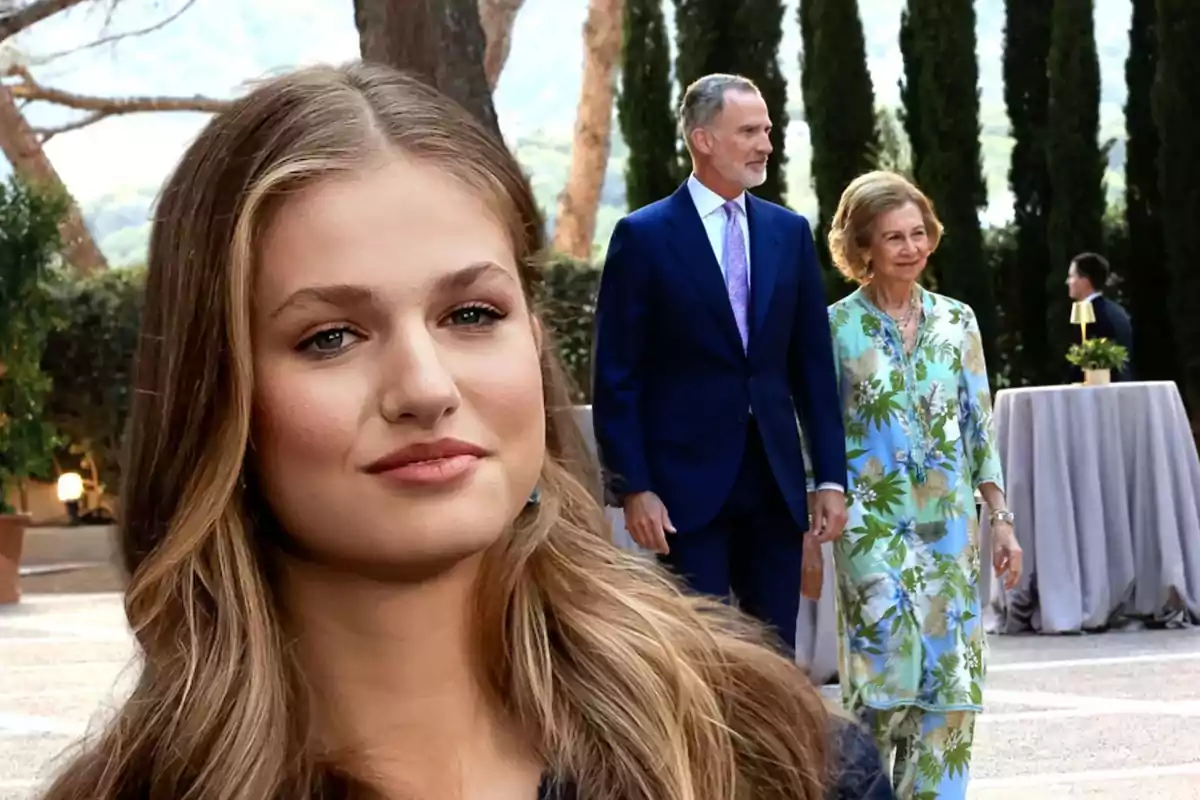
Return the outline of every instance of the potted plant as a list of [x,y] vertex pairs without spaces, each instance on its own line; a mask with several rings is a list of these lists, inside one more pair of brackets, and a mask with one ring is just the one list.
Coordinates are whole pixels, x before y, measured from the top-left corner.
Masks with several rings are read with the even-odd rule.
[[0,604],[16,602],[19,598],[19,566],[28,516],[17,512],[8,501],[9,490],[19,490],[27,478],[48,474],[56,441],[53,428],[45,419],[44,408],[51,383],[40,365],[48,333],[58,324],[51,287],[57,282],[60,239],[58,225],[66,206],[60,197],[33,189],[14,178],[0,185],[0,362],[6,366],[0,381]]
[[1084,383],[1091,386],[1106,385],[1111,382],[1111,372],[1122,368],[1128,360],[1128,352],[1126,348],[1104,337],[1090,339],[1071,347],[1067,355],[1067,360],[1072,364],[1079,367],[1084,373]]

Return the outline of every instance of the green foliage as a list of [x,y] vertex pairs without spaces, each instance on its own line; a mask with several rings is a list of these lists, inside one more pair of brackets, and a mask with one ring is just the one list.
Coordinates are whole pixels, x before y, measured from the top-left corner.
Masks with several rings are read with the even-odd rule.
[[903,130],[902,115],[894,110],[884,107],[876,109],[876,145],[871,157],[871,164],[875,169],[888,170],[903,175],[910,180],[914,179],[913,172],[911,146]]
[[1050,43],[1053,3],[1007,0],[1003,58],[1004,92],[1014,142],[1008,179],[1013,196],[1015,232],[1015,253],[999,281],[1001,306],[1007,317],[1005,327],[1011,336],[1012,380],[1016,385],[1037,384],[1053,381],[1058,375],[1058,360],[1045,358],[1043,345],[1047,335],[1047,293],[1052,271],[1047,240],[1052,191],[1046,155],[1046,131],[1049,97],[1047,65]]
[[1133,4],[1129,52],[1125,67],[1128,94],[1125,108],[1126,140],[1125,184],[1125,214],[1130,252],[1138,255],[1128,263],[1128,273],[1124,275],[1131,316],[1136,326],[1132,355],[1138,378],[1150,380],[1177,380],[1178,366],[1169,316],[1160,312],[1170,282],[1163,236],[1157,162],[1160,144],[1153,116],[1152,93],[1158,61],[1157,13],[1154,0],[1139,0]]
[[1065,352],[1070,333],[1066,322],[1069,318],[1068,298],[1061,288],[1071,259],[1080,252],[1097,251],[1103,247],[1103,218],[1105,209],[1104,162],[1099,143],[1100,74],[1094,31],[1092,0],[1054,0],[1048,61],[1049,97],[1046,146],[1052,199],[1048,221],[1049,263],[1047,286],[1048,341],[1051,357],[1056,359]]
[[69,281],[58,290],[55,298],[66,326],[50,334],[42,361],[44,370],[53,378],[54,389],[46,409],[50,420],[65,437],[68,451],[62,457],[74,461],[73,467],[92,474],[102,489],[115,489],[119,481],[119,456],[132,387],[132,367],[144,297],[145,269],[123,268]]
[[1153,108],[1160,138],[1158,161],[1161,214],[1170,282],[1168,294],[1174,325],[1175,341],[1180,344],[1182,389],[1195,410],[1200,402],[1200,349],[1185,344],[1200,341],[1200,242],[1196,229],[1200,214],[1200,152],[1196,140],[1200,117],[1200,4],[1190,0],[1157,0],[1158,19],[1159,63],[1153,94]]
[[631,211],[672,194],[680,181],[678,171],[678,136],[675,116],[672,110],[669,43],[660,0],[626,0],[624,11],[620,90],[616,102],[619,127],[629,150],[625,168],[625,189],[627,206]]
[[572,382],[572,399],[579,404],[591,403],[591,393],[594,321],[596,300],[599,288],[600,270],[589,263],[574,260],[567,256],[559,255],[550,259],[543,271],[543,280],[538,290],[538,306],[543,321]]
[[921,103],[919,97],[920,82],[919,77],[922,73],[922,62],[910,4],[902,9],[899,33],[899,41],[904,69],[902,78],[898,82],[901,100],[901,107],[899,117],[910,146],[910,164],[911,174],[914,178],[919,172],[925,147],[921,118]]
[[1119,370],[1127,363],[1129,354],[1126,348],[1104,337],[1089,338],[1086,342],[1072,345],[1069,349],[1066,358],[1068,362],[1085,370]]
[[766,182],[755,190],[756,195],[776,203],[783,203],[786,192],[786,174],[785,135],[788,122],[787,105],[787,82],[781,70],[778,57],[784,11],[782,0],[744,0],[734,3],[723,0],[675,0],[676,52],[675,73],[682,90],[702,76],[713,73],[739,74],[752,80],[759,88],[768,107],[773,126],[770,138],[774,151],[769,161]]
[[[818,201],[819,213],[816,235],[818,249],[827,273],[834,272],[828,253],[827,230],[843,190],[853,179],[872,168],[879,146],[872,79],[867,67],[864,34],[856,0],[800,0],[799,14],[803,51],[801,55],[801,88],[812,148],[811,174]],[[832,289],[831,302],[848,293],[851,285],[826,274],[826,285]]]
[[900,35],[905,64],[903,95],[905,102],[905,125],[911,136],[915,174],[919,185],[931,199],[947,229],[941,245],[931,260],[930,271],[939,291],[971,305],[977,317],[989,365],[996,362],[996,311],[991,276],[986,269],[979,213],[988,201],[981,164],[978,81],[974,6],[972,0],[910,0]]
[[44,418],[43,407],[52,382],[40,366],[47,337],[59,324],[50,292],[60,276],[55,269],[61,242],[58,226],[67,209],[65,197],[37,190],[14,178],[0,185],[0,364],[4,364],[4,374],[0,378],[0,512],[12,513],[3,496],[4,489],[31,477],[42,476],[49,471],[56,438],[53,426]]

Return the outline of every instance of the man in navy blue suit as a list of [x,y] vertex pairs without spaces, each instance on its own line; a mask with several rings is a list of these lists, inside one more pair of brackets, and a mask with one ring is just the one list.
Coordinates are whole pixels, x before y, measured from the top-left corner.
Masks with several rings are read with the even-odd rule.
[[[609,496],[623,508],[628,532],[698,591],[719,596],[736,595],[741,608],[772,626],[790,649],[795,644],[804,532],[826,542],[840,535],[845,521],[846,452],[823,286],[810,228],[803,217],[745,192],[765,181],[771,125],[767,106],[754,84],[743,77],[717,74],[703,77],[685,91],[679,124],[692,158],[693,174],[676,192],[621,219],[613,232],[601,280],[596,319],[593,421]],[[798,420],[810,446],[814,484],[810,510]]]
[[[1069,295],[1074,302],[1086,301],[1092,304],[1096,322],[1088,327],[1088,337],[1093,338],[1106,338],[1122,346],[1132,355],[1133,347],[1133,332],[1130,317],[1122,305],[1102,294],[1110,278],[1110,264],[1104,257],[1096,253],[1086,252],[1075,256],[1068,269],[1067,284]],[[1114,382],[1125,382],[1134,380],[1134,371],[1131,363],[1127,362],[1121,369],[1114,371],[1112,378]],[[1071,365],[1068,371],[1068,381],[1076,383],[1082,381],[1084,377],[1081,368]],[[1082,329],[1072,324],[1072,345],[1082,342]]]

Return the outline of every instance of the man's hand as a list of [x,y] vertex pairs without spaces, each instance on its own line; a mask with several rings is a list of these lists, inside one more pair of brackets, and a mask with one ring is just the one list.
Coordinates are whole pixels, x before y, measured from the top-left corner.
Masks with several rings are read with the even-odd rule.
[[669,517],[666,507],[656,494],[648,491],[627,495],[623,500],[624,517],[626,529],[637,544],[656,553],[666,555],[669,551],[665,533],[676,533]]
[[809,495],[809,508],[811,521],[809,533],[815,536],[820,543],[830,542],[840,537],[847,519],[845,492],[834,489],[821,489]]

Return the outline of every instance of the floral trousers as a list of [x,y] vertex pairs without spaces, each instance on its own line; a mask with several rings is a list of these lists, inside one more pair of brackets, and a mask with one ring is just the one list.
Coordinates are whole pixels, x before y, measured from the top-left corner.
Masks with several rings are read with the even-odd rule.
[[897,800],[965,800],[969,779],[976,713],[971,711],[933,712],[914,706],[904,706],[887,710],[864,708],[858,711],[874,734],[883,758],[885,773],[890,772]]

